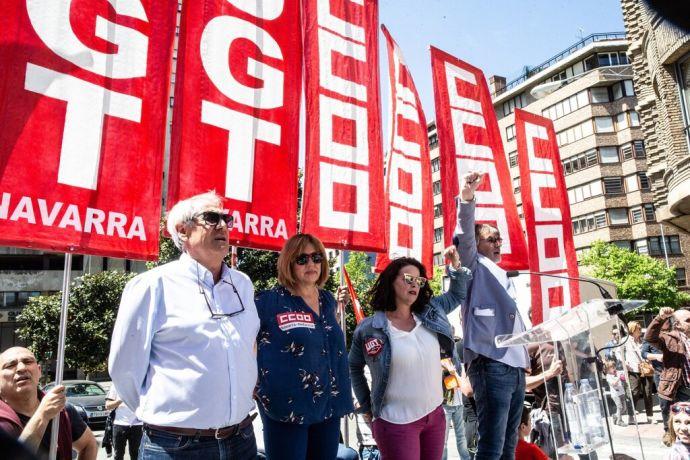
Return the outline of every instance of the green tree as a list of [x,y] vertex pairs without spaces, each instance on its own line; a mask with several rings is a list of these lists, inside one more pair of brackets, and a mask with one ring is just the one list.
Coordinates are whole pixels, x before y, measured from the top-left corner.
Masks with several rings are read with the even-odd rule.
[[589,251],[587,251],[582,261],[585,273],[594,277],[611,281],[615,283],[617,287],[618,297],[622,299],[639,299],[648,300],[648,304],[636,313],[642,313],[657,314],[660,307],[669,307],[676,308],[690,302],[690,295],[679,291],[676,284],[675,269],[666,267],[664,262],[645,255],[641,255],[626,249],[622,249],[613,244],[598,241],[594,243]]
[[[369,316],[373,314],[369,300],[369,292],[375,281],[375,276],[373,272],[373,262],[368,254],[363,252],[350,252],[348,260],[345,266],[365,316]],[[356,321],[352,306],[346,307],[346,331],[347,343],[350,344],[352,335],[356,326]]]
[[[126,283],[132,278],[133,274],[114,271],[106,271],[95,274],[88,274],[76,279],[71,285],[67,324],[65,352],[65,364],[69,367],[77,367],[89,373],[105,370],[110,346],[110,340],[122,292]],[[61,292],[51,295],[30,298],[28,304],[17,318],[20,324],[18,336],[27,343],[39,361],[48,361],[57,358],[57,347],[60,320]]]
[[434,295],[435,296],[441,295],[443,292],[443,278],[445,274],[445,270],[443,266],[434,266],[433,273],[433,277],[429,281],[430,288],[431,288]]

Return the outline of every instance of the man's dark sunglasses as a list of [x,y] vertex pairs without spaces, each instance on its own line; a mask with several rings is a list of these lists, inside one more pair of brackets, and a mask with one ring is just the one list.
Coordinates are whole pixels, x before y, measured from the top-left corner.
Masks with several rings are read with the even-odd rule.
[[225,223],[229,229],[233,224],[233,217],[229,213],[216,211],[204,211],[194,215],[193,218],[194,220],[201,219],[202,222],[210,226],[218,227],[221,221]]
[[311,257],[311,259],[314,264],[320,264],[324,259],[324,255],[319,252],[315,252],[310,254],[303,253],[298,255],[293,261],[298,265],[306,265]]

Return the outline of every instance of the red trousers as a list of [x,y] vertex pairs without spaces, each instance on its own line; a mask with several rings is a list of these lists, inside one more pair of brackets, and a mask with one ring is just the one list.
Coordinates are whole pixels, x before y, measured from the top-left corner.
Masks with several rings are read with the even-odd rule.
[[445,438],[445,417],[443,409],[441,405],[432,412],[418,420],[407,424],[396,424],[377,418],[373,423],[373,435],[380,451],[382,460],[440,460],[443,454]]

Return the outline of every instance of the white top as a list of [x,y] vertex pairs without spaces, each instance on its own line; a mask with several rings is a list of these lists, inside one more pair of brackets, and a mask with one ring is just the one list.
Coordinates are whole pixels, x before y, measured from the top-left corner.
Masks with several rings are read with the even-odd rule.
[[606,379],[609,385],[612,394],[619,396],[624,395],[625,391],[621,380],[617,373],[615,374],[610,374],[606,373]]
[[639,366],[642,359],[641,356],[641,344],[639,344],[634,340],[632,336],[629,336],[624,346],[624,356],[625,362],[630,369],[628,370],[636,373],[640,373]]
[[[252,396],[257,379],[257,370],[255,344],[259,326],[252,283],[246,275],[223,265],[221,281],[214,285],[212,274],[188,255],[183,253],[180,259],[136,276],[125,287],[113,333],[109,361],[109,372],[122,400],[130,407],[137,407],[136,416],[146,424],[202,429],[226,427],[241,422],[255,406]],[[199,291],[199,279],[214,312],[231,313],[241,310],[239,295],[246,309],[234,317],[212,319],[203,295]],[[237,295],[230,283],[235,283]]]
[[388,382],[381,412],[380,417],[389,422],[397,424],[403,424],[413,422],[427,415],[443,403],[442,378],[442,371],[440,359],[440,347],[437,336],[422,325],[420,320],[414,315],[416,325],[412,331],[407,332],[396,329],[389,320],[388,324],[391,343],[391,359]]
[[[138,425],[142,425],[142,423],[136,416],[132,410],[123,402],[115,410],[115,418],[113,422],[116,425],[131,426]],[[116,390],[114,385],[111,385],[110,389],[106,398],[106,399],[115,401],[120,400],[120,398]]]

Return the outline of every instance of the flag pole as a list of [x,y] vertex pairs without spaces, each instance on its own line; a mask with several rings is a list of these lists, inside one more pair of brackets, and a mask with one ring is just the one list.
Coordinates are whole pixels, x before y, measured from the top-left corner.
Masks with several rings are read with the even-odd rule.
[[[343,302],[340,307],[340,321],[344,336],[345,344],[345,348],[347,351],[347,335],[346,331],[347,327],[346,322],[345,305]],[[345,284],[344,269],[344,251],[342,248],[339,252],[340,287],[342,288]],[[349,448],[349,429],[348,418],[346,415],[343,419],[344,425],[343,430],[344,445]]]
[[[56,387],[62,384],[64,368],[64,362],[68,309],[72,260],[72,253],[67,252],[65,256],[62,289],[62,300],[61,305],[58,349],[56,365],[55,385]],[[57,444],[58,438],[60,413],[58,413],[52,421],[51,437],[49,455],[50,460],[56,460],[57,456]]]

